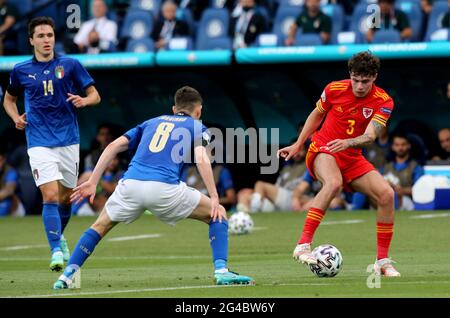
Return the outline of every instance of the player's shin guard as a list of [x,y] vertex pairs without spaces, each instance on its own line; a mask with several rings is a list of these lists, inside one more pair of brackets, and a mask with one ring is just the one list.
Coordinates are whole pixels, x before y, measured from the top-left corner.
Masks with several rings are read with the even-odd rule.
[[390,223],[383,223],[377,222],[376,230],[377,238],[377,260],[388,258],[388,253],[390,245],[393,235],[393,223],[389,224]]
[[225,220],[223,218],[221,223],[218,219],[215,222],[211,220],[209,224],[209,236],[213,259],[215,270],[227,269],[228,244],[228,222]]
[[43,206],[42,217],[46,234],[52,253],[59,251],[61,251],[60,247],[61,225],[60,217],[58,211],[58,205],[55,203],[44,203]]
[[61,233],[64,233],[64,231],[70,219],[71,215],[71,205],[60,204],[59,206],[58,204],[58,210],[61,222]]
[[84,263],[87,258],[91,255],[99,241],[101,240],[101,236],[97,232],[91,228],[87,229],[81,237],[76,245],[74,250],[68,262],[67,270],[74,267],[74,265],[80,268]]
[[313,239],[314,234],[321,221],[322,220],[325,213],[323,210],[316,208],[311,207],[308,212],[305,222],[301,238],[298,242],[298,244],[311,243]]

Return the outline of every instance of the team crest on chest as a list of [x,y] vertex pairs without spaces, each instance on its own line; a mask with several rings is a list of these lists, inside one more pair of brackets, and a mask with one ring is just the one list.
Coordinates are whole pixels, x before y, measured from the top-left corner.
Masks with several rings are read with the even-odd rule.
[[62,79],[64,76],[64,67],[62,66],[57,66],[55,69],[55,75],[58,79]]
[[371,108],[364,107],[362,110],[363,115],[366,119],[370,117],[373,113],[373,109]]

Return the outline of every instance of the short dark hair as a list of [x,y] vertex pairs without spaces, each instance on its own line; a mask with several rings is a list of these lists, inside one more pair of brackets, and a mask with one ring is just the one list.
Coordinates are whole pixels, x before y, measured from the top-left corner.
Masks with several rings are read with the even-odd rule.
[[176,91],[175,96],[175,107],[179,110],[185,110],[189,112],[192,112],[197,104],[203,102],[202,98],[200,94],[197,90],[193,88],[188,86],[184,86]]
[[37,17],[31,20],[28,25],[28,34],[30,38],[32,38],[34,34],[35,30],[36,27],[40,25],[50,25],[55,33],[55,24],[54,20],[50,17],[46,17],[44,16],[42,17]]
[[374,76],[378,74],[380,67],[380,62],[379,58],[375,56],[369,51],[366,51],[355,54],[352,57],[348,62],[348,69],[350,74],[362,76]]

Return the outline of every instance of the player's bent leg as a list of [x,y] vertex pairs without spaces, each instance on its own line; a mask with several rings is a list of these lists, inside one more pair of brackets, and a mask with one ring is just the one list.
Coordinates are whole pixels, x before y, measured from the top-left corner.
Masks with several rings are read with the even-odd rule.
[[311,252],[311,245],[316,230],[320,224],[330,204],[332,200],[340,190],[342,186],[342,175],[334,157],[332,155],[324,153],[319,153],[314,160],[314,172],[316,176],[322,184],[322,188],[313,200],[306,217],[302,234],[293,253],[293,258],[299,262],[309,265],[317,264],[317,260]]
[[253,193],[253,189],[248,188],[244,188],[239,191],[237,195],[238,201],[238,203],[236,207],[238,211],[249,212],[250,210],[250,205],[251,197]]
[[88,230],[86,230],[79,240],[73,252],[63,273],[53,285],[53,289],[64,289],[68,288],[72,282],[72,279],[76,271],[79,270],[86,260],[93,252],[96,246],[99,242],[117,223],[117,222],[112,221],[104,209],[95,222]]
[[[254,280],[250,277],[242,275],[229,271],[227,266],[228,250],[228,222],[224,219],[220,222],[217,218],[215,222],[210,217],[211,207],[211,202],[210,198],[202,194],[198,205],[194,210],[189,217],[190,218],[199,220],[209,224],[209,239],[212,252],[214,268],[215,269],[214,276],[215,283],[219,285],[244,284],[254,284]],[[226,211],[222,205],[219,207],[225,215]]]

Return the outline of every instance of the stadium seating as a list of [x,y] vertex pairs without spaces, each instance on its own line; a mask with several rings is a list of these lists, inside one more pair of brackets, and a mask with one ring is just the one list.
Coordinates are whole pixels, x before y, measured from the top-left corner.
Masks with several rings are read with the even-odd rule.
[[355,32],[356,36],[356,43],[365,43],[367,42],[366,38],[366,34],[368,30],[367,19],[370,15],[367,11],[367,3],[359,3],[354,9],[351,19],[349,31]]
[[413,31],[413,35],[412,36],[411,41],[420,41],[423,22],[423,15],[422,10],[419,3],[416,2],[416,0],[403,0],[395,5],[396,8],[404,12],[408,16],[411,27]]
[[154,41],[150,38],[144,38],[142,39],[137,39],[128,41],[126,49],[127,52],[142,53],[149,52],[153,52],[155,49]]
[[284,43],[285,38],[287,37],[290,26],[294,23],[297,17],[302,11],[302,7],[288,7],[284,6],[284,7],[280,6],[277,11],[274,21],[272,32],[278,36],[280,43]]
[[321,38],[319,34],[314,33],[310,33],[302,34],[301,32],[297,32],[295,41],[295,45],[298,46],[311,46],[322,45],[323,43]]
[[126,14],[122,28],[120,37],[123,38],[139,39],[149,37],[153,29],[154,21],[152,14],[148,11],[130,9]]
[[[198,42],[197,41],[197,45],[196,49],[199,50],[231,50],[232,48],[232,40],[227,36],[223,36],[225,37],[212,38],[205,42]],[[198,45],[198,43],[200,43],[200,45]]]
[[275,47],[281,45],[283,45],[279,42],[279,38],[276,34],[272,33],[263,33],[259,35],[258,36],[255,42],[254,46],[259,47]]
[[444,41],[450,41],[450,28],[442,28],[434,31],[430,36],[430,40],[431,42]]
[[187,23],[189,28],[189,33],[191,36],[195,36],[195,24],[191,10],[187,8],[182,9],[178,8],[180,9],[177,9],[177,18]]
[[400,33],[396,30],[379,30],[374,33],[373,41],[371,42],[376,43],[397,43],[401,42],[401,40]]
[[155,18],[158,16],[161,6],[161,0],[131,0],[130,7],[130,9],[135,10],[141,10],[148,11],[152,12],[152,13]]
[[343,31],[344,25],[344,14],[343,9],[341,5],[333,4],[326,4],[328,5],[321,6],[321,10],[327,15],[331,18],[332,22],[331,43],[337,43],[337,39],[339,32]]
[[189,37],[173,37],[169,42],[165,48],[171,51],[188,50],[193,50],[193,42],[191,38]]
[[433,6],[431,13],[430,13],[425,37],[425,41],[430,41],[430,38],[432,34],[433,33],[438,29],[442,27],[441,23],[442,23],[443,16],[449,11],[449,7],[447,1],[436,1]]
[[13,3],[13,4],[17,10],[20,16],[23,16],[30,12],[32,8],[32,0],[15,0]]
[[207,8],[203,13],[198,26],[197,32],[196,49],[204,49],[204,47],[208,46],[208,42],[219,38],[223,38],[228,36],[229,21],[229,14],[227,9],[223,9]]

